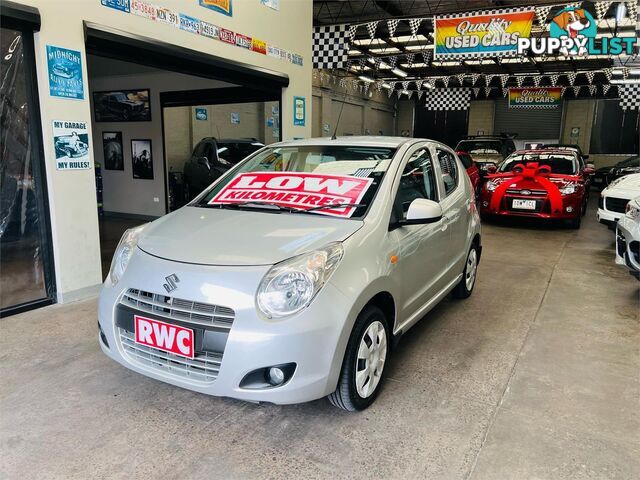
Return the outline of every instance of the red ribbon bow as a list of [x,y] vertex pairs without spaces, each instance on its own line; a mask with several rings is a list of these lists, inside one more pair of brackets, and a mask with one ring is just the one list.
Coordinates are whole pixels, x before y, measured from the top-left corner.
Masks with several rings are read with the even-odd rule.
[[551,173],[551,167],[547,165],[540,165],[536,162],[530,162],[525,165],[516,163],[511,172],[489,175],[489,180],[500,178],[509,178],[509,180],[501,182],[492,195],[490,206],[491,211],[499,211],[504,194],[512,182],[518,182],[525,179],[538,184],[543,189],[547,191],[551,207],[551,214],[561,213],[563,206],[562,196],[558,187],[555,183],[549,180],[549,178],[556,178],[566,180],[573,180],[572,176]]

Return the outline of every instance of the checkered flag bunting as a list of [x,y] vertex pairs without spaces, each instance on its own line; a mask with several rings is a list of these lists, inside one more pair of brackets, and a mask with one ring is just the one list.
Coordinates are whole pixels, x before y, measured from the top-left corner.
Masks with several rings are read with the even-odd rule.
[[595,8],[597,20],[598,20],[602,19],[609,9],[613,1],[601,1],[595,3]]
[[370,39],[373,39],[375,36],[378,23],[376,20],[375,22],[371,22],[366,24],[366,26]]
[[415,57],[415,53],[409,53],[411,54],[407,54],[406,57],[405,56],[408,66],[410,67],[413,65]]
[[607,68],[603,70],[603,72],[607,79],[607,81],[610,81],[612,77],[612,68]]
[[479,95],[480,89],[479,87],[475,87],[471,90],[473,90],[474,98],[476,98],[477,99]]
[[357,30],[359,25],[351,25],[348,30],[348,34],[350,42],[353,42],[355,38]]
[[508,93],[509,93],[509,89],[503,87],[502,90],[503,97],[507,97]]
[[557,74],[553,74],[549,76],[551,83],[554,86],[556,86],[559,79],[559,75]]
[[423,60],[424,64],[427,65],[429,64],[431,58],[431,54],[432,55],[430,50],[426,50],[428,51],[422,51],[421,53]]
[[492,87],[485,87],[484,90],[485,97],[488,99],[490,96],[492,91]]
[[461,87],[463,85],[465,76],[467,76],[464,74],[457,74],[456,77]]
[[597,85],[589,85],[588,88],[589,91],[591,96],[594,96],[597,92]]
[[593,71],[586,71],[588,72],[584,72],[586,77],[589,84],[590,85],[592,84],[595,76],[595,72]]
[[499,77],[502,88],[505,88],[509,78],[509,75],[507,74],[500,74]]
[[322,69],[339,68],[344,67],[347,61],[349,43],[349,33],[347,25],[332,25],[328,26],[323,26],[315,27],[313,33],[313,67]]
[[515,76],[518,87],[522,87],[525,77],[521,75]]
[[415,93],[417,93],[417,97],[419,101],[425,93],[425,91],[423,90],[419,90]]
[[620,105],[623,110],[640,110],[640,83],[635,83],[631,84],[626,84],[618,87],[620,98]]
[[572,85],[574,84],[577,77],[577,75],[575,72],[571,72],[566,75],[570,85]]
[[637,22],[638,0],[632,0],[626,2],[628,18],[635,22]]
[[546,28],[546,22],[551,9],[551,7],[549,6],[546,6],[542,7],[536,7],[535,10],[536,17],[540,26],[544,28],[545,26]]
[[580,92],[581,86],[573,86],[572,89],[575,97],[577,98]]
[[392,20],[387,20],[387,24],[389,35],[389,37],[393,37],[395,33],[397,27],[399,23],[399,20],[395,19],[390,19]]
[[394,68],[397,62],[398,57],[396,56],[392,56],[387,59],[387,62],[391,68]]
[[538,76],[533,76],[533,82],[536,87],[539,87],[542,77]]
[[425,108],[428,110],[465,110],[469,108],[471,97],[471,88],[453,88],[451,89],[440,89],[425,92]]
[[608,92],[611,87],[611,85],[609,84],[603,84],[602,87],[602,92],[603,96],[606,96]]
[[424,81],[422,80],[417,80],[413,83],[415,83],[417,89],[420,90],[422,87],[422,85]]
[[409,21],[409,25],[411,33],[411,36],[416,36],[418,30],[423,19],[419,18],[414,18],[416,19],[410,19]]

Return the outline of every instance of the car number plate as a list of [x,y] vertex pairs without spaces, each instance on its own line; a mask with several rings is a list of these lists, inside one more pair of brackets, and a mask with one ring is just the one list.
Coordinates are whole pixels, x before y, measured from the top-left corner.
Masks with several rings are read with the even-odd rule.
[[512,208],[534,210],[536,209],[536,201],[534,200],[524,200],[514,199],[512,203]]
[[180,356],[193,359],[194,357],[194,331],[191,329],[136,315],[134,317],[135,343],[146,346],[151,347]]

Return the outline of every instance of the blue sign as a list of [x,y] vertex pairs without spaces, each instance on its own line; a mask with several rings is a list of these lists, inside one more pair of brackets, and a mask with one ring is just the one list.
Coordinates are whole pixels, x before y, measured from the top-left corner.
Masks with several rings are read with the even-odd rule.
[[179,17],[180,25],[180,29],[196,34],[200,34],[200,20],[194,17],[189,16],[182,13],[180,13]]
[[240,124],[240,114],[234,112],[230,114],[231,122],[233,124]]
[[47,45],[47,57],[50,95],[53,96],[77,99],[84,99],[84,89],[82,67],[81,53],[78,51]]
[[306,117],[306,102],[304,97],[294,96],[294,126],[304,126]]
[[195,114],[196,120],[206,121],[208,118],[208,113],[206,108],[196,108],[195,110]]
[[106,7],[112,8],[118,10],[129,13],[130,11],[130,0],[101,0],[101,4]]

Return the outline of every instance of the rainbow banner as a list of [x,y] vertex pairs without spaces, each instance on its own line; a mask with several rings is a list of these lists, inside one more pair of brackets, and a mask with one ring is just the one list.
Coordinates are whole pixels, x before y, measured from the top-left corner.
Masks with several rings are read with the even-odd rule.
[[492,57],[517,54],[518,37],[529,38],[535,14],[533,9],[518,9],[495,12],[478,12],[462,15],[448,15],[434,18],[434,40],[435,44],[434,55],[436,59],[456,59],[465,58]]
[[533,87],[531,88],[509,88],[509,108],[540,109],[558,108],[561,105],[562,87]]

